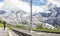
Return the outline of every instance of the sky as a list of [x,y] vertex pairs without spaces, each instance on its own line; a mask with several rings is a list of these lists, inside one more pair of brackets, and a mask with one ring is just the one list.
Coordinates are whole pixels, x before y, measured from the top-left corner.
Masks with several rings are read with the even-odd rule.
[[[4,4],[4,8],[3,6],[4,10],[12,10],[14,8],[19,8],[25,11],[26,12],[30,12],[30,5],[28,0],[18,1],[20,0],[5,0]],[[47,1],[48,0],[44,1],[46,0],[33,0],[32,3],[33,1],[33,6],[32,4],[33,9],[32,7],[33,13],[35,12],[44,11],[42,10],[46,8],[45,5]]]
[[0,0],[0,11],[2,8],[3,4],[3,0]]
[[[24,1],[16,0],[4,0],[6,1],[0,0],[0,10],[2,6],[3,6],[3,9],[9,11],[9,10],[13,10],[17,9],[17,10],[21,9],[25,11],[26,12],[30,12],[30,7],[29,0],[22,0]],[[60,1],[58,0],[58,3],[57,0],[32,0],[33,4],[32,6],[33,8],[32,7],[33,13],[36,12],[45,12],[43,11],[47,10],[46,2],[47,4],[51,3],[55,4],[59,6],[60,6],[60,5],[57,4],[60,4]],[[46,12],[49,13],[49,11]],[[5,3],[3,3],[3,2],[4,2]],[[4,7],[3,5],[4,4]]]
[[3,0],[0,0],[0,2],[3,2]]
[[[45,5],[47,2],[47,0],[32,0],[33,3],[31,4],[38,6]],[[30,0],[22,0],[29,3]]]
[[[33,3],[32,4],[36,6],[38,6],[45,5],[47,2],[47,0],[32,0]],[[31,0],[22,0],[29,3],[31,3],[29,1]],[[0,0],[0,2],[4,2],[4,0]]]

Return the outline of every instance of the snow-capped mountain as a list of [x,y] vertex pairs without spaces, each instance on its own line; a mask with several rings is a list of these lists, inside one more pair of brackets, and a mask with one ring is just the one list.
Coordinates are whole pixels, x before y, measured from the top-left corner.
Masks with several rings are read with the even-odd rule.
[[[6,13],[2,15],[0,15],[0,16],[2,16],[2,18],[4,18],[4,20],[9,21],[9,22],[13,22],[16,23],[16,21],[20,21],[22,17],[23,18],[22,20],[27,20],[29,22],[30,21],[30,4],[26,2],[23,1],[19,1],[19,0],[5,0],[3,8],[2,7],[3,11],[5,11]],[[44,6],[34,6],[34,5],[32,5],[33,8],[32,8],[32,11],[33,13],[32,13],[33,22],[35,24],[35,23],[38,24],[39,22],[47,23],[51,25],[57,24],[58,22],[60,22],[60,8],[59,5],[57,6],[57,4],[56,3],[54,4],[54,3],[52,3],[52,1],[46,4]],[[54,1],[55,2],[55,1]],[[38,21],[38,22],[37,21]],[[37,23],[36,22],[37,22]]]
[[2,10],[0,11],[0,15],[7,13],[6,12]]

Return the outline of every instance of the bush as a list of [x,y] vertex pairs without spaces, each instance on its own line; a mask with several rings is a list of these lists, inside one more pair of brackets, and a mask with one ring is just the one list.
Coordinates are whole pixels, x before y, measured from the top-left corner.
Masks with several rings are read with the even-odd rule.
[[37,26],[37,29],[42,29],[43,28],[43,24],[41,24]]

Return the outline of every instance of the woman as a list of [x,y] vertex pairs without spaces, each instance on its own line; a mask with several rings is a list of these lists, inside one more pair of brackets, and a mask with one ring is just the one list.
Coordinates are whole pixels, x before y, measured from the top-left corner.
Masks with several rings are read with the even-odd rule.
[[6,27],[6,22],[5,21],[3,22],[4,26],[4,31]]

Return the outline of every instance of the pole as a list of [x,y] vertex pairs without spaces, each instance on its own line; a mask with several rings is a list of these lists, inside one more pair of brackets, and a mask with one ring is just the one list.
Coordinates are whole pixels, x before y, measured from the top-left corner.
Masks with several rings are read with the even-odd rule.
[[32,28],[32,0],[30,0],[30,28],[29,32],[31,32]]

